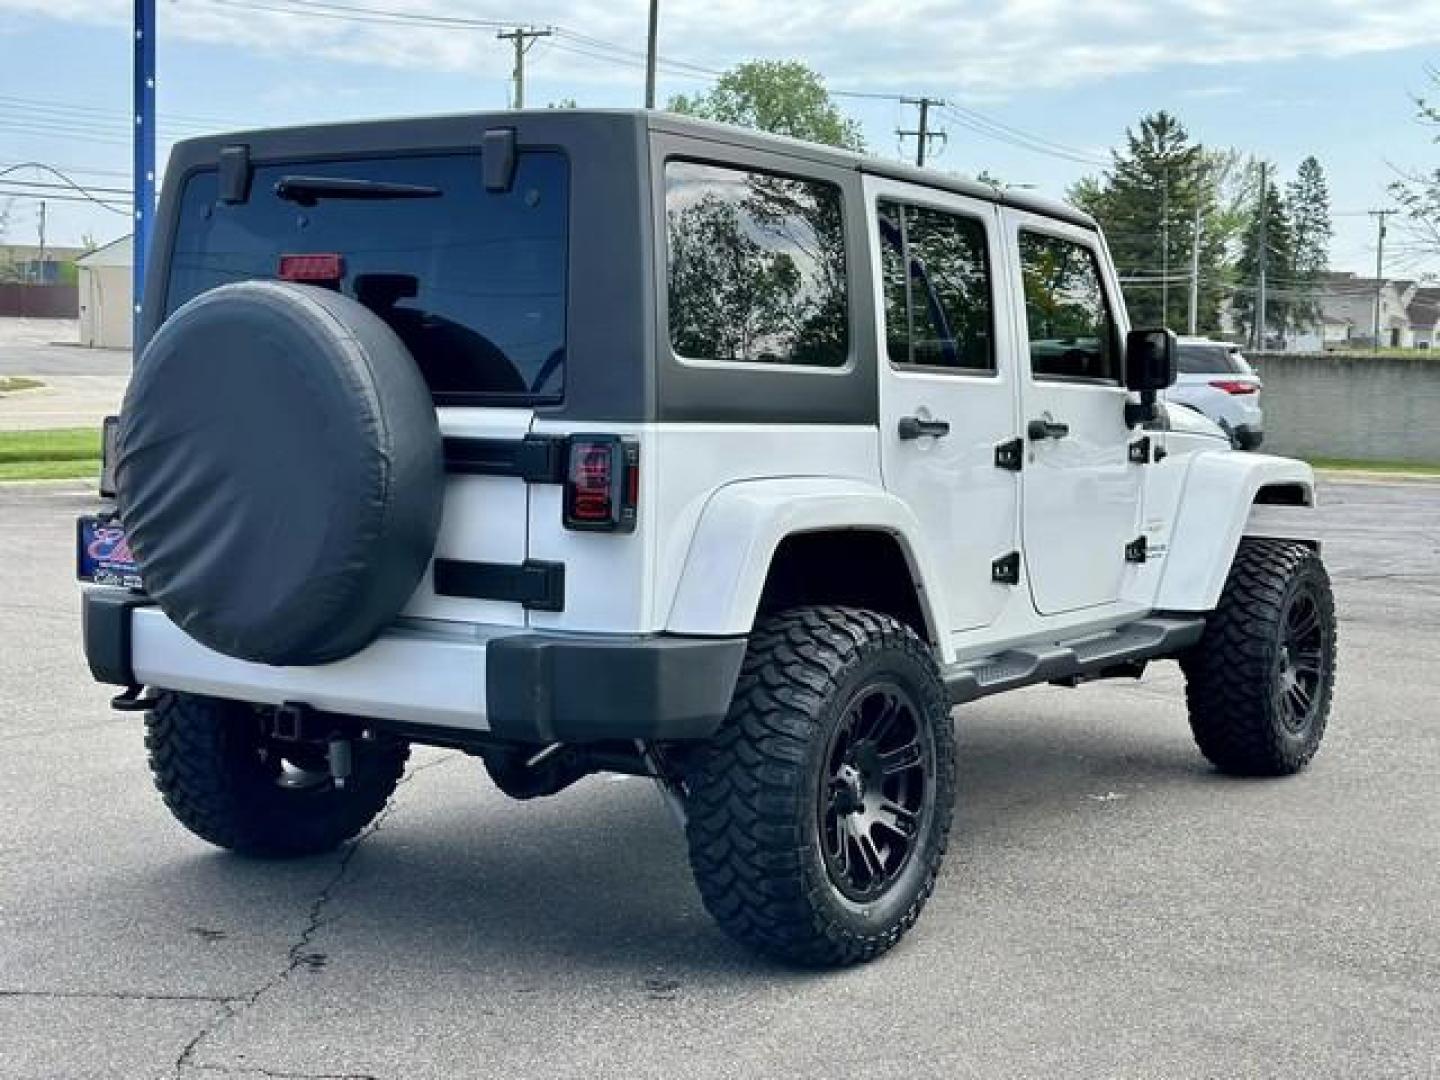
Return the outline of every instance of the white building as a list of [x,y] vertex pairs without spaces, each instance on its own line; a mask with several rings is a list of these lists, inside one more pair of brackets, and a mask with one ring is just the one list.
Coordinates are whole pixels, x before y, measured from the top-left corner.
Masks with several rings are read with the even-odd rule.
[[126,236],[77,258],[80,343],[87,346],[111,348],[130,348],[132,344],[132,281],[133,237]]
[[1413,346],[1419,348],[1440,348],[1440,287],[1423,287],[1415,290],[1407,309]]

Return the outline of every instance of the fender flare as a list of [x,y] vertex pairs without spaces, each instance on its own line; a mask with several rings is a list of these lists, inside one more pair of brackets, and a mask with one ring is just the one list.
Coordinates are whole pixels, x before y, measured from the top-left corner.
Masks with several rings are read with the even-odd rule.
[[919,521],[902,501],[876,485],[857,480],[821,478],[776,478],[731,483],[717,490],[706,503],[693,534],[665,627],[669,633],[703,635],[742,635],[750,632],[774,554],[783,540],[796,534],[827,531],[879,531],[895,536],[910,567],[922,611],[932,632],[947,625],[942,598],[925,589],[925,583],[939,580],[933,561],[924,545]]
[[[1217,606],[1240,541],[1249,529],[1251,512],[1261,491],[1269,486],[1299,490],[1307,507],[1315,506],[1315,482],[1312,467],[1301,461],[1269,455],[1217,450],[1194,453],[1186,476],[1154,606],[1159,610],[1209,612]],[[1313,537],[1295,536],[1297,540],[1314,543]],[[1267,529],[1265,535],[1280,535]]]

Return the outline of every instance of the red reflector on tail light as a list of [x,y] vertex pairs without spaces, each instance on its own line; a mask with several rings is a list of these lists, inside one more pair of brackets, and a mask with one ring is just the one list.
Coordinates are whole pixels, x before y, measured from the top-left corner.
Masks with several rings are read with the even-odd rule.
[[583,435],[569,438],[564,499],[564,525],[571,530],[628,532],[634,530],[638,498],[639,445],[608,435]]
[[278,274],[281,280],[296,282],[338,282],[344,278],[344,265],[342,256],[338,254],[289,254],[280,256]]
[[1211,386],[1232,395],[1246,395],[1256,393],[1261,389],[1259,385],[1242,381],[1228,380],[1215,380],[1210,382]]

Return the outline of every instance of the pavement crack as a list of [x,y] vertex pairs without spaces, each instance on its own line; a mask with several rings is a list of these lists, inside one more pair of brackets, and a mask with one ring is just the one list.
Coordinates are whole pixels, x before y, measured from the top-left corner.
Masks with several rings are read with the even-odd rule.
[[188,1065],[187,1069],[219,1075],[233,1075],[260,1076],[274,1080],[381,1080],[373,1074],[347,1072],[343,1073],[278,1071],[256,1066],[229,1066],[208,1064]]
[[132,991],[63,991],[8,989],[0,989],[0,999],[15,999],[19,998],[64,1000],[68,999],[128,1001],[160,1003],[171,1002],[187,1002],[229,1004],[245,1001],[244,996],[233,996],[177,993],[156,993]]
[[300,966],[322,967],[325,959],[308,948],[316,935],[327,925],[326,910],[345,881],[355,857],[368,840],[378,833],[397,809],[399,792],[421,773],[463,758],[463,754],[457,752],[411,768],[397,783],[395,791],[371,824],[343,849],[334,872],[321,888],[308,908],[305,924],[287,951],[285,966],[250,993],[220,1002],[222,1008],[188,1040],[175,1060],[173,1070],[174,1080],[181,1080],[187,1070],[255,1074],[287,1080],[377,1080],[362,1074],[324,1074],[277,1072],[251,1065],[229,1066],[194,1063],[192,1058],[205,1041],[258,1004],[264,998],[289,980]]

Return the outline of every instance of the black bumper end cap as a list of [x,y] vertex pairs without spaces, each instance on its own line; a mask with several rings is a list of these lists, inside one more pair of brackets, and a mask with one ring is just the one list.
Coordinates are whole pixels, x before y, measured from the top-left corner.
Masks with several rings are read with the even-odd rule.
[[82,632],[86,659],[92,675],[97,682],[127,687],[136,686],[136,681],[131,662],[131,614],[136,608],[150,606],[154,603],[149,598],[125,589],[111,588],[87,588],[82,595]]
[[696,638],[665,635],[608,641],[540,634],[523,634],[492,642],[487,653],[487,708],[492,734],[500,738],[529,743],[583,743],[616,740],[676,741],[706,739],[718,729],[728,711],[747,646],[747,638]]

